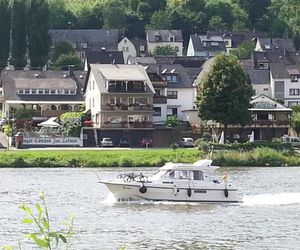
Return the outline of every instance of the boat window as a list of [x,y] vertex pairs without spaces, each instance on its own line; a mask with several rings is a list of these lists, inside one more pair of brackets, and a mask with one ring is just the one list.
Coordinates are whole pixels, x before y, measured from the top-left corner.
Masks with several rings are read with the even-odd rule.
[[183,170],[181,171],[180,172],[180,179],[187,179],[188,177],[188,171],[184,170]]
[[203,172],[201,171],[193,171],[193,179],[196,180],[203,180]]
[[166,176],[168,176],[170,178],[174,178],[175,173],[174,170],[168,170],[166,174]]

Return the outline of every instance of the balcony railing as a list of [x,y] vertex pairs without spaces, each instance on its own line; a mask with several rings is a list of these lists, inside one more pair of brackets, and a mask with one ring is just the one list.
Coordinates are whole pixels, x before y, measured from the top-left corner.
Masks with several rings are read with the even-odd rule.
[[254,127],[289,127],[290,125],[290,121],[288,120],[282,121],[284,120],[274,120],[276,121],[268,120],[255,120],[257,121],[253,121],[247,126]]
[[122,103],[120,104],[115,105],[107,103],[101,106],[102,110],[116,110],[120,111],[125,110],[131,111],[132,110],[146,110],[150,111],[153,110],[153,105],[149,104],[144,104],[146,105],[140,104],[133,104],[127,105]]
[[153,99],[153,103],[156,104],[167,104],[167,97],[165,96],[155,96],[154,94]]
[[101,127],[106,128],[151,128],[153,127],[153,123],[148,121],[144,122],[127,122],[127,121],[116,123],[117,122],[112,122],[106,121],[101,124]]
[[144,86],[138,86],[128,87],[126,90],[126,87],[113,86],[109,86],[108,89],[109,92],[114,92],[123,93],[121,92],[130,93],[135,93],[146,92],[146,88],[145,90]]

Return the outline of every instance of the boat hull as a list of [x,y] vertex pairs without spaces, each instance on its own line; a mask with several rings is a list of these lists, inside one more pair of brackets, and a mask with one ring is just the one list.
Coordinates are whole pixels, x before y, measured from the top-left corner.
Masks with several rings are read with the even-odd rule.
[[227,187],[227,188],[223,185],[217,185],[214,187],[196,186],[188,188],[180,187],[175,186],[177,185],[154,185],[151,183],[131,183],[105,182],[101,182],[106,185],[109,190],[113,193],[116,199],[120,201],[129,200],[145,200],[162,201],[185,202],[241,202],[241,198],[238,193],[237,189],[231,187]]

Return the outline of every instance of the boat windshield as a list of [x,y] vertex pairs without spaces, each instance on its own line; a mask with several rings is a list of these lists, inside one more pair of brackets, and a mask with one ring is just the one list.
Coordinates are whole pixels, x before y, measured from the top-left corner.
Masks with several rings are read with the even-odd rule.
[[204,179],[203,172],[201,171],[179,170],[161,170],[152,176],[152,180],[167,179],[185,179],[198,180],[202,180]]

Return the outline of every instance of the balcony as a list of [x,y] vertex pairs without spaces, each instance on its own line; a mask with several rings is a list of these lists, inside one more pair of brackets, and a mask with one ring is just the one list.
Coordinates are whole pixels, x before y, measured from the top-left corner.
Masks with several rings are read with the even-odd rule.
[[126,93],[135,93],[146,92],[146,85],[142,82],[110,82],[108,85],[108,90],[109,92]]
[[255,121],[251,121],[253,122],[247,125],[245,126],[247,127],[289,127],[290,125],[290,121],[288,120],[257,120]]
[[167,97],[165,96],[158,96],[154,95],[153,98],[153,103],[156,104],[167,104]]
[[118,122],[119,123],[107,121],[105,123],[104,121],[101,125],[102,128],[115,129],[121,129],[126,128],[124,129],[134,128],[141,129],[153,128],[153,123],[148,121],[144,122],[130,122],[126,121]]
[[136,110],[147,111],[153,111],[153,105],[149,104],[129,104],[129,105],[121,103],[116,105],[107,103],[108,104],[101,105],[101,109],[104,111],[113,111],[111,110],[120,111],[132,111]]

